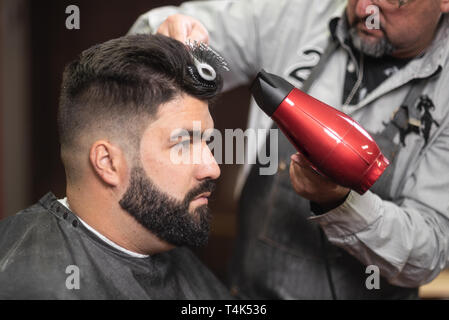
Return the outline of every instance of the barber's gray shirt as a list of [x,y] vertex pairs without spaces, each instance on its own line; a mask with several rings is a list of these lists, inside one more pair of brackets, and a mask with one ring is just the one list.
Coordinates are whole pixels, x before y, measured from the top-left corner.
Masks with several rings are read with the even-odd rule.
[[0,299],[226,299],[230,297],[226,289],[204,265],[187,248],[177,248],[165,253],[158,254],[143,258],[133,257],[107,244],[84,226],[75,215],[58,201],[53,194],[49,193],[33,206],[15,215],[0,222]]

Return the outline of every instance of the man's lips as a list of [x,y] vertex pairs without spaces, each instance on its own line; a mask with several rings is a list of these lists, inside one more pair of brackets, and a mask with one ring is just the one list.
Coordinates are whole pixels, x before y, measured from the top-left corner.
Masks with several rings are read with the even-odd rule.
[[202,193],[194,198],[194,200],[202,199],[203,198],[207,199],[211,196],[211,192],[205,192],[203,193]]
[[366,26],[365,22],[359,22],[357,25],[357,29],[362,33],[369,36],[380,37],[381,37],[385,34],[384,33],[382,29],[370,29]]
[[212,192],[204,192],[194,198],[192,201],[193,202],[198,205],[207,205],[208,203],[208,198],[210,197],[211,193]]

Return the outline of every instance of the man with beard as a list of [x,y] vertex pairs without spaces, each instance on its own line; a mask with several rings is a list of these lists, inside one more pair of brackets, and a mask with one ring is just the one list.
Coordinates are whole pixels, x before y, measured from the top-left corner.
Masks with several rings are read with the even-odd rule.
[[[446,87],[449,82],[449,0],[277,0],[214,1],[187,2],[178,7],[164,7],[153,10],[139,18],[130,33],[162,33],[182,41],[186,38],[207,41],[222,54],[233,67],[224,84],[225,90],[250,83],[262,68],[281,76],[318,99],[350,115],[371,133],[392,164],[369,192],[360,195],[316,174],[283,135],[279,135],[279,170],[275,176],[260,176],[260,165],[245,165],[237,187],[240,198],[238,233],[230,278],[233,293],[254,298],[309,299],[343,299],[416,298],[418,286],[435,278],[448,263],[449,253],[449,173],[449,92]],[[268,129],[273,122],[253,103],[250,109],[248,127]],[[256,153],[249,153],[246,163],[254,163]]]
[[[203,130],[213,129],[213,121],[209,112],[209,101],[221,90],[220,60],[207,46],[193,45],[188,46],[165,36],[129,36],[109,41],[86,50],[74,61],[67,66],[64,73],[58,118],[62,160],[66,169],[67,185],[67,198],[58,200],[52,193],[47,194],[35,205],[0,223],[0,299],[219,299],[228,297],[226,289],[185,246],[199,246],[207,243],[210,217],[207,204],[220,170],[205,140],[192,138],[203,134],[194,123],[200,123]],[[196,67],[197,56],[202,56],[201,62],[214,69],[215,77],[204,80]],[[195,162],[188,158],[181,163],[174,161],[179,151],[202,160]]]

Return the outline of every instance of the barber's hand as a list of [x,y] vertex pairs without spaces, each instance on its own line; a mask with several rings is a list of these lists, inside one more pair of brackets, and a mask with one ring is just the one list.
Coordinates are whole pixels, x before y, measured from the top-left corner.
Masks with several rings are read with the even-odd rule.
[[168,17],[161,25],[156,32],[175,39],[184,43],[189,39],[194,41],[209,43],[209,36],[208,32],[204,26],[197,20],[191,17],[185,15],[179,14],[175,14]]
[[330,210],[340,205],[344,202],[350,191],[350,189],[336,184],[326,177],[320,175],[310,166],[310,162],[300,154],[291,155],[290,174],[291,182],[294,189],[299,195],[317,204],[324,209]]

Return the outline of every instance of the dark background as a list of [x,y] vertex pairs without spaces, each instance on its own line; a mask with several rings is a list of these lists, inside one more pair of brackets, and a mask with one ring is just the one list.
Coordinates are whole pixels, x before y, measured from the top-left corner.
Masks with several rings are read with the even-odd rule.
[[[139,15],[153,8],[163,5],[178,5],[182,1],[114,0],[77,1],[51,0],[0,0],[2,33],[0,40],[0,51],[4,64],[0,72],[4,81],[0,85],[0,98],[8,95],[8,102],[3,104],[3,127],[0,148],[2,155],[0,177],[0,218],[13,214],[18,210],[26,207],[35,202],[50,190],[58,197],[65,197],[65,175],[59,156],[59,147],[56,124],[59,91],[64,66],[86,48],[98,43],[126,34]],[[235,233],[236,204],[232,197],[236,176],[239,169],[237,165],[221,165],[222,175],[211,203],[214,216],[210,241],[207,247],[197,252],[200,257],[219,277],[224,278],[226,267]],[[239,88],[224,95],[211,111],[217,129],[245,127],[248,109],[249,95],[247,88]],[[76,5],[80,8],[81,26],[80,30],[67,30],[64,24],[68,15],[65,11],[68,5]],[[14,193],[6,195],[4,191],[18,183],[20,175],[23,181]],[[17,111],[20,103],[21,116],[19,120],[7,115]],[[20,68],[21,81],[15,81],[16,66]],[[14,81],[14,89],[21,85],[21,89],[13,92],[6,87]],[[12,153],[14,148],[22,148],[15,159]]]

